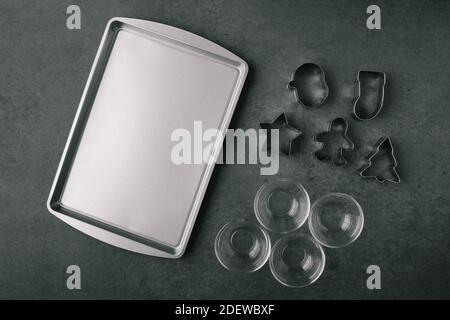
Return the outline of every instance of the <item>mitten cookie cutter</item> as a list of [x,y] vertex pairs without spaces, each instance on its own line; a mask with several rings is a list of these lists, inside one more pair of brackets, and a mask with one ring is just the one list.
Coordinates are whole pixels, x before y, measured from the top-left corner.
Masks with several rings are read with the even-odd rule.
[[316,108],[321,106],[327,98],[329,93],[329,89],[326,80],[324,70],[319,65],[312,63],[305,63],[298,68],[294,73],[292,81],[289,81],[288,88],[294,91],[297,102],[302,105],[309,108]]

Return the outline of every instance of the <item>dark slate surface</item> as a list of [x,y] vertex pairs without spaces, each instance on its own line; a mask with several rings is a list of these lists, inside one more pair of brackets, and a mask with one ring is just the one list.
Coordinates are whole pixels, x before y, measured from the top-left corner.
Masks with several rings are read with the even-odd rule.
[[[0,140],[0,298],[140,298],[299,299],[450,298],[449,211],[449,120],[449,67],[450,45],[448,41],[450,5],[449,1],[376,1],[382,9],[382,31],[368,31],[365,26],[367,1],[77,1],[82,10],[82,31],[68,31],[65,26],[67,1],[10,1],[0,2]],[[217,165],[185,257],[176,261],[144,256],[119,249],[93,239],[71,228],[48,213],[45,203],[83,88],[107,20],[114,16],[142,18],[180,27],[215,41],[248,61],[251,71],[232,123],[233,128],[256,128],[261,121],[271,120],[281,112],[287,111],[292,123],[305,132],[292,159],[282,158],[279,176],[297,179],[307,188],[313,200],[333,190],[348,193],[359,200],[365,211],[366,223],[360,239],[348,248],[326,251],[328,261],[323,276],[312,286],[302,289],[287,289],[273,280],[267,265],[252,275],[232,274],[223,269],[214,258],[213,242],[218,229],[229,220],[239,217],[253,218],[252,207],[253,196],[261,184],[276,177],[259,176],[259,166]],[[359,69],[384,70],[388,75],[385,110],[374,120],[364,124],[351,119],[351,86]],[[350,123],[350,134],[357,148],[348,167],[334,167],[316,160],[310,153],[318,147],[311,142],[312,135],[325,130],[331,120],[343,115]],[[331,94],[320,110],[306,110],[296,105],[292,93],[285,88],[292,72],[303,62],[317,62],[325,69]],[[371,145],[385,134],[393,138],[402,184],[379,184],[375,181],[363,181],[355,172],[358,163]],[[82,267],[82,291],[68,291],[65,286],[65,269],[70,263]],[[369,291],[365,285],[367,265],[378,264],[382,270],[382,291]]]

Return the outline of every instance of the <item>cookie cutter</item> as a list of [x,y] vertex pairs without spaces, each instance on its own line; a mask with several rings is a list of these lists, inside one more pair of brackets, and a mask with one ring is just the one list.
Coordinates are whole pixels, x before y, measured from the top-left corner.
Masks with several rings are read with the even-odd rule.
[[[394,155],[394,150],[393,145],[389,137],[381,137],[375,145],[375,150],[369,154],[370,155],[366,158],[367,164],[360,169],[360,176],[363,178],[375,178],[379,182],[383,183],[383,182],[387,181],[395,183],[400,183],[400,178],[396,170],[397,165],[397,161]],[[391,176],[390,178],[383,177],[382,175],[372,174],[367,172],[370,167],[372,167],[374,158],[383,150],[387,152],[389,161],[389,167],[388,165],[389,172]]]
[[305,63],[298,68],[294,73],[292,81],[289,81],[288,88],[294,91],[297,102],[306,107],[312,108],[319,107],[324,103],[328,96],[329,90],[325,77],[325,72],[319,65],[312,63]]
[[286,113],[282,113],[270,123],[260,123],[260,127],[268,131],[268,135],[267,143],[268,149],[271,149],[271,143],[270,139],[271,135],[269,134],[270,130],[276,129],[279,130],[279,150],[289,156],[291,155],[292,149],[292,145],[293,141],[299,137],[303,132],[296,128],[289,125]]
[[358,86],[358,96],[355,101],[353,107],[353,116],[359,120],[370,120],[376,117],[380,112],[384,103],[384,89],[386,82],[386,75],[384,72],[370,71],[359,71],[357,76]]
[[[343,155],[343,151],[347,151],[349,152],[354,150],[354,144],[347,135],[348,128],[349,126],[347,121],[343,118],[336,118],[330,123],[328,131],[323,132],[313,137],[314,141],[318,142],[322,144],[321,148],[317,151],[314,152],[317,159],[321,161],[330,160],[333,164],[338,166],[347,164],[347,161]],[[337,148],[334,145],[339,141],[335,141],[337,135],[340,135],[339,139],[340,138],[342,146]]]

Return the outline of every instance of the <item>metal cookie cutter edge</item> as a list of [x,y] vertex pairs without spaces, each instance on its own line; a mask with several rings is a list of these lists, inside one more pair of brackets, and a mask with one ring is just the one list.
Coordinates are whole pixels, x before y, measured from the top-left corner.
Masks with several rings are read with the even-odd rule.
[[[315,109],[320,107],[324,104],[327,99],[329,95],[329,87],[326,80],[326,75],[325,71],[319,64],[311,62],[306,62],[299,66],[294,72],[291,77],[291,81],[287,84],[287,88],[290,90],[294,91],[294,95],[297,103],[307,108],[308,109]],[[320,80],[323,86],[326,93],[322,100],[319,104],[315,105],[308,105],[303,102],[298,92],[298,88],[290,84],[295,81],[295,76],[297,72],[301,67],[306,65],[313,65],[319,69],[322,75],[321,80]]]
[[292,131],[297,133],[297,134],[294,138],[289,140],[289,142],[287,150],[282,150],[281,145],[281,143],[279,143],[279,150],[289,156],[291,155],[293,141],[300,137],[303,133],[300,129],[293,127],[289,124],[286,112],[283,112],[271,121],[262,123],[260,123],[260,128],[263,129],[267,130],[271,130],[264,126],[271,125],[272,125],[280,119],[283,123],[286,128]]
[[[357,74],[358,92],[357,98],[355,100],[353,104],[353,115],[357,120],[364,121],[371,120],[378,116],[378,115],[381,111],[382,110],[384,105],[385,87],[387,79],[386,73],[381,71],[363,70],[359,70]],[[361,97],[361,85],[360,76],[361,72],[371,72],[378,73],[383,75],[383,80],[381,97],[381,101],[380,105],[377,110],[371,117],[367,118],[361,118],[361,117],[357,115],[356,108],[358,102]]]
[[[339,148],[339,152],[338,150],[340,157],[345,161],[342,163],[335,163],[333,159],[332,158],[328,158],[320,159],[318,158],[316,153],[322,150],[323,150],[324,144],[324,143],[317,140],[317,138],[318,134],[317,134],[313,136],[313,140],[317,143],[321,144],[321,148],[313,152],[316,158],[320,161],[324,161],[330,159],[332,164],[336,166],[342,166],[347,164],[348,162],[346,158],[344,157],[343,152],[343,148]],[[334,121],[338,120],[338,119],[343,121],[346,127],[343,133],[343,135],[351,144],[348,151],[347,149],[346,151],[350,152],[354,150],[355,146],[352,140],[348,137],[347,133],[348,131],[349,125],[347,120],[341,117],[339,117],[334,119],[329,123],[328,130],[325,132],[330,132],[332,126]],[[324,132],[319,133],[320,134]]]
[[[397,172],[396,168],[398,165],[396,158],[395,158],[393,145],[391,139],[388,137],[383,137],[379,139],[375,145],[376,147],[374,151],[369,154],[366,158],[367,164],[360,168],[359,173],[360,176],[365,179],[370,178],[375,178],[378,182],[383,183],[387,181],[395,183],[400,183],[400,177]],[[390,146],[391,150],[390,154],[391,156],[393,167],[392,166],[392,171],[395,176],[395,179],[391,178],[392,179],[378,179],[380,178],[374,175],[364,175],[363,173],[366,169],[370,167],[372,163],[371,162],[372,159],[380,150],[381,145],[387,140]]]

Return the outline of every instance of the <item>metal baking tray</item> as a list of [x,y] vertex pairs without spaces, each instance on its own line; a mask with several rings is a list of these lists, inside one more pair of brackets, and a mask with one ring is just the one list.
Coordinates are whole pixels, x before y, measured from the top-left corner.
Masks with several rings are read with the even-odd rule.
[[222,133],[215,142],[214,150],[219,150],[234,110],[248,71],[245,61],[218,45],[201,37],[177,28],[149,21],[126,18],[113,18],[108,22],[77,111],[51,190],[47,205],[50,212],[65,222],[88,235],[115,246],[144,254],[177,259],[183,255],[214,166],[214,162],[178,165],[171,162],[171,150],[175,144],[170,138],[175,129],[184,128],[192,132],[195,121],[202,121],[203,129],[216,128]]

